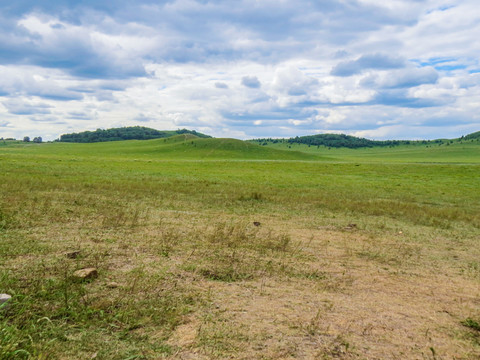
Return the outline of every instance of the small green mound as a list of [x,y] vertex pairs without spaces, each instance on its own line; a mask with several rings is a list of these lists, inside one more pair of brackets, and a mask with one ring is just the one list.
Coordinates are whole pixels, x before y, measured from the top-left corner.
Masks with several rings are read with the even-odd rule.
[[318,159],[318,156],[299,152],[280,150],[264,147],[248,142],[235,139],[223,138],[211,138],[207,139],[201,138],[192,138],[182,141],[174,141],[178,139],[167,140],[163,143],[167,146],[159,146],[154,150],[157,154],[177,158],[221,159],[247,159],[270,160],[309,160]]
[[319,155],[309,154],[300,152],[281,150],[264,147],[241,140],[225,138],[201,138],[192,134],[182,134],[167,138],[142,141],[127,141],[111,143],[96,144],[96,152],[114,153],[119,155],[128,156],[149,157],[157,159],[209,159],[262,160],[312,160],[319,159]]
[[164,139],[164,142],[173,143],[181,142],[191,140],[199,139],[202,138],[198,136],[190,133],[183,133],[185,134],[180,134],[169,137]]

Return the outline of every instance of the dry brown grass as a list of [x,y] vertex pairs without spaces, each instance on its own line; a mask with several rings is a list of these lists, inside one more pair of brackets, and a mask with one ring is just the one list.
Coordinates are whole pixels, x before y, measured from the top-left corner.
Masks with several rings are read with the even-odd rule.
[[[449,262],[439,266],[437,257],[428,252],[428,244],[417,243],[404,233],[382,234],[361,229],[331,228],[311,228],[300,218],[283,221],[263,218],[261,228],[254,227],[251,222],[235,220],[224,215],[175,214],[162,213],[160,222],[149,221],[141,227],[119,227],[91,233],[87,230],[49,227],[35,233],[34,239],[50,248],[43,260],[35,259],[36,263],[51,264],[44,269],[46,275],[57,273],[68,260],[59,260],[64,252],[71,249],[80,249],[82,255],[70,268],[98,266],[101,278],[87,287],[88,301],[90,308],[107,311],[113,307],[127,306],[129,301],[137,301],[137,307],[154,296],[160,297],[164,293],[194,296],[191,308],[166,330],[159,331],[157,321],[149,314],[134,313],[138,325],[130,326],[130,336],[164,340],[172,348],[169,358],[308,359],[474,359],[480,357],[480,348],[467,337],[461,322],[478,309],[478,279],[461,271]],[[19,271],[32,257],[26,254],[7,262],[6,267]],[[112,289],[106,285],[113,281],[120,287]],[[146,351],[147,358],[155,353]]]
[[[306,253],[300,272],[308,268],[315,277],[275,276],[232,283],[210,281],[205,285],[209,290],[212,305],[198,314],[171,337],[182,343],[182,333],[190,339],[173,358],[193,358],[198,355],[209,357],[249,359],[277,359],[281,358],[324,359],[336,358],[353,359],[474,359],[480,356],[480,349],[462,334],[465,330],[459,322],[478,307],[478,282],[447,269],[440,272],[433,262],[417,254],[412,264],[410,252],[406,254],[407,263],[396,260],[386,265],[376,259],[357,255],[356,251],[370,245],[363,232],[349,233],[342,231],[310,230],[290,227],[291,237],[305,246],[302,251]],[[385,248],[377,246],[378,252],[393,253],[398,250],[385,243]]]

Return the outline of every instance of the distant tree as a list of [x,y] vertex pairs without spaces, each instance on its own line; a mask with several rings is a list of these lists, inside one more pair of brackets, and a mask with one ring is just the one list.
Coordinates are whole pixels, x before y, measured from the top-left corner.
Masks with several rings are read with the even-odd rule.
[[26,135],[23,139],[23,142],[30,142],[30,138],[27,136]]
[[128,140],[143,140],[161,138],[165,138],[176,135],[183,134],[191,134],[200,137],[211,137],[193,130],[189,130],[185,129],[173,131],[161,131],[149,128],[137,126],[132,127],[115,128],[104,130],[102,129],[98,129],[94,131],[87,131],[79,133],[64,134],[60,136],[59,142],[80,142],[85,143],[109,141]]
[[[321,134],[305,136],[298,136],[286,139],[255,139],[251,140],[261,145],[266,142],[269,143],[273,142],[274,143],[278,142],[285,143],[289,149],[298,144],[304,144],[310,147],[315,145],[318,149],[321,145],[327,148],[338,148],[342,147],[351,148],[391,147],[392,148],[401,145],[412,145],[438,143],[440,146],[444,141],[440,139],[434,140],[419,140],[415,141],[405,140],[387,140],[381,141],[355,137],[343,134],[330,134]],[[472,139],[474,138],[480,141],[480,131],[464,137],[464,139]]]
[[34,143],[42,143],[42,137],[35,137],[33,140]]

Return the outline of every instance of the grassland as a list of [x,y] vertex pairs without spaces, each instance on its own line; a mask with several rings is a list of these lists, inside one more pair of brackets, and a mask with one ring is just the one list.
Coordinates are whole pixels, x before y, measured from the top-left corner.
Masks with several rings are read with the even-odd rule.
[[444,142],[440,144],[430,143],[422,144],[421,142],[410,145],[401,145],[393,147],[380,147],[351,149],[345,148],[329,148],[321,146],[310,146],[303,144],[275,143],[269,142],[266,147],[272,149],[300,152],[327,157],[331,160],[344,161],[353,161],[358,160],[364,162],[392,162],[415,163],[423,162],[428,163],[478,163],[479,159],[478,152],[480,144],[480,140],[476,139],[468,140],[454,139],[456,140],[443,140]]
[[[166,139],[88,144],[50,144],[0,143],[0,292],[13,295],[9,308],[0,310],[0,359],[154,359],[158,358],[187,359],[233,358],[246,359],[478,359],[480,355],[480,286],[480,146],[475,143],[458,143],[437,147],[405,146],[392,149],[320,149],[298,145],[288,148],[261,146],[229,139],[199,139],[188,135]],[[100,276],[92,281],[78,282],[71,276],[75,270],[95,266]],[[81,253],[73,260],[64,254],[76,250]]]

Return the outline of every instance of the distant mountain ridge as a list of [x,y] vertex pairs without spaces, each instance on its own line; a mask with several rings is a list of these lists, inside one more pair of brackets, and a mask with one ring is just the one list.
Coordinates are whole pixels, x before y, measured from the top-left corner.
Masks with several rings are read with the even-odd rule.
[[419,144],[439,144],[456,142],[461,141],[480,141],[480,131],[454,139],[418,140],[371,140],[343,134],[321,134],[304,136],[285,139],[274,139],[270,138],[254,139],[250,141],[263,145],[279,143],[296,144],[303,144],[311,146],[320,146],[336,148],[344,147],[347,148],[383,147],[390,147],[402,145]]
[[150,128],[139,126],[134,126],[130,127],[126,127],[106,129],[98,129],[94,131],[87,131],[76,133],[64,134],[56,141],[63,142],[88,143],[127,140],[145,140],[161,138],[166,138],[177,135],[190,134],[200,138],[211,138],[211,136],[197,132],[194,130],[189,130],[185,129],[170,131],[162,131]]

